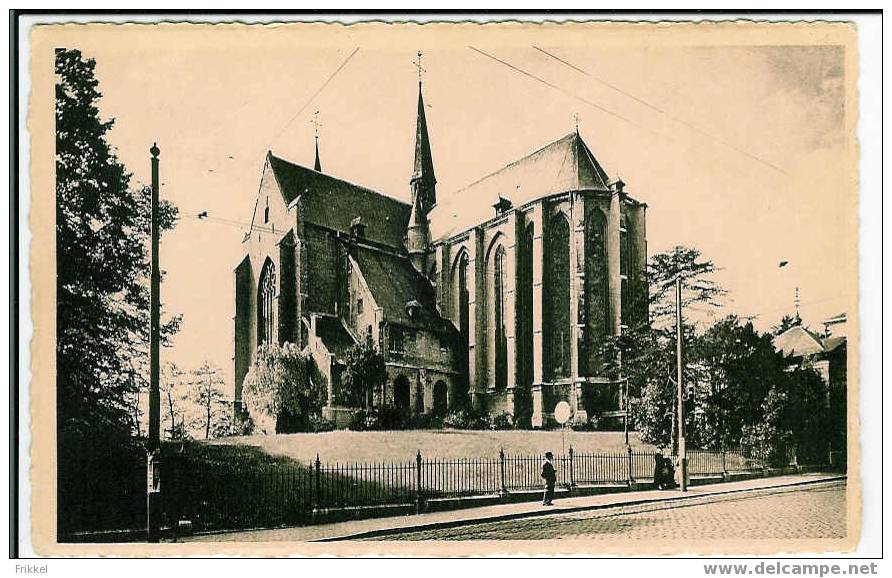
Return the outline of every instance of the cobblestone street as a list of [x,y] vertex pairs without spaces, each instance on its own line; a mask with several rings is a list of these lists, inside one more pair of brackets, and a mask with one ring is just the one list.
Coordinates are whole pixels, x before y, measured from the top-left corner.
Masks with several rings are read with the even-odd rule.
[[808,488],[775,489],[728,496],[695,498],[685,503],[650,504],[470,525],[458,527],[390,535],[375,539],[392,540],[532,540],[619,537],[636,540],[661,539],[766,539],[843,538],[846,534],[846,484],[840,481],[816,485]]

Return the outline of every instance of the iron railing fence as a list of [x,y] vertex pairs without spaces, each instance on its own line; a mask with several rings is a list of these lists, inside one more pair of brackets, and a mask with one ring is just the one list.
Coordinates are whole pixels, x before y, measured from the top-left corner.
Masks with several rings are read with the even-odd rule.
[[[545,457],[534,455],[511,455],[501,451],[492,458],[426,458],[419,451],[412,461],[386,463],[325,463],[318,457],[310,464],[281,460],[269,463],[247,465],[184,455],[172,456],[165,465],[162,493],[169,523],[188,518],[197,528],[209,530],[294,525],[312,522],[314,512],[336,508],[414,505],[437,499],[501,495],[538,490],[543,487],[541,468]],[[571,448],[566,455],[554,457],[558,487],[579,488],[603,485],[620,485],[653,480],[655,452],[630,448],[626,451],[594,453],[578,452]],[[723,451],[688,450],[688,470],[691,477],[724,475],[729,473],[760,471],[770,465],[764,453],[734,448]],[[795,453],[784,449],[786,463],[795,464]],[[771,460],[778,463],[777,451],[773,450]]]

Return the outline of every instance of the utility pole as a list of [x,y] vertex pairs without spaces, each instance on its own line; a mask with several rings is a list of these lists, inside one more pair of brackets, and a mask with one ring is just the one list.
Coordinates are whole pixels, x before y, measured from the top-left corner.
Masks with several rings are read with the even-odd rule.
[[676,279],[676,313],[677,337],[676,341],[677,365],[677,417],[679,472],[679,486],[681,491],[687,491],[687,462],[684,429],[684,392],[683,369],[683,334],[682,311],[682,279],[679,275]]
[[161,512],[160,489],[160,385],[160,284],[159,251],[160,238],[159,223],[159,150],[156,143],[150,148],[152,180],[151,189],[151,262],[150,285],[150,377],[149,400],[149,442],[147,462],[147,540],[151,542],[159,542]]

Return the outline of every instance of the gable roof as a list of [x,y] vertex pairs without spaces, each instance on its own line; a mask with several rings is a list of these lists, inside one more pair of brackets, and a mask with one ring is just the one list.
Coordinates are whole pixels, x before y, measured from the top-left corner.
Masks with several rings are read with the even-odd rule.
[[439,239],[455,234],[494,217],[493,205],[503,198],[511,202],[517,208],[531,201],[555,194],[579,190],[610,191],[610,179],[579,134],[575,131],[567,135],[444,198],[430,213],[432,238]]
[[824,349],[827,353],[831,352],[835,350],[841,346],[845,346],[847,343],[847,338],[844,336],[839,336],[837,337],[831,337],[824,339],[823,344]]
[[366,237],[376,242],[397,248],[402,247],[411,206],[407,203],[372,190],[284,160],[268,152],[267,159],[287,205],[300,196],[303,216],[306,221],[346,233],[350,231],[351,222],[359,215],[366,226]]
[[782,353],[785,357],[790,356],[798,357],[820,353],[824,352],[824,347],[819,336],[798,325],[788,329],[773,339],[773,343],[776,349]]
[[[353,251],[354,258],[377,305],[383,309],[385,321],[432,331],[447,331],[451,324],[442,318],[436,308],[434,291],[431,285],[412,265],[408,258],[359,244]],[[417,316],[410,318],[407,311],[407,303],[417,302]]]

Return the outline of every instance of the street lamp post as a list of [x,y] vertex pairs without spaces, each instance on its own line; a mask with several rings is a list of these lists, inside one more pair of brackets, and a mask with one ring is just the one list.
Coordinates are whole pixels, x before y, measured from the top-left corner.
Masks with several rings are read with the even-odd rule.
[[680,276],[676,278],[676,325],[677,337],[676,342],[677,364],[677,417],[679,472],[679,486],[681,491],[687,491],[687,462],[684,429],[684,391],[683,368],[683,334],[682,311],[682,280]]
[[160,538],[160,520],[161,516],[160,483],[160,387],[160,279],[159,256],[160,233],[159,228],[159,150],[156,143],[150,148],[152,181],[151,186],[151,262],[150,285],[150,376],[149,399],[149,443],[147,461],[147,541],[158,542]]

